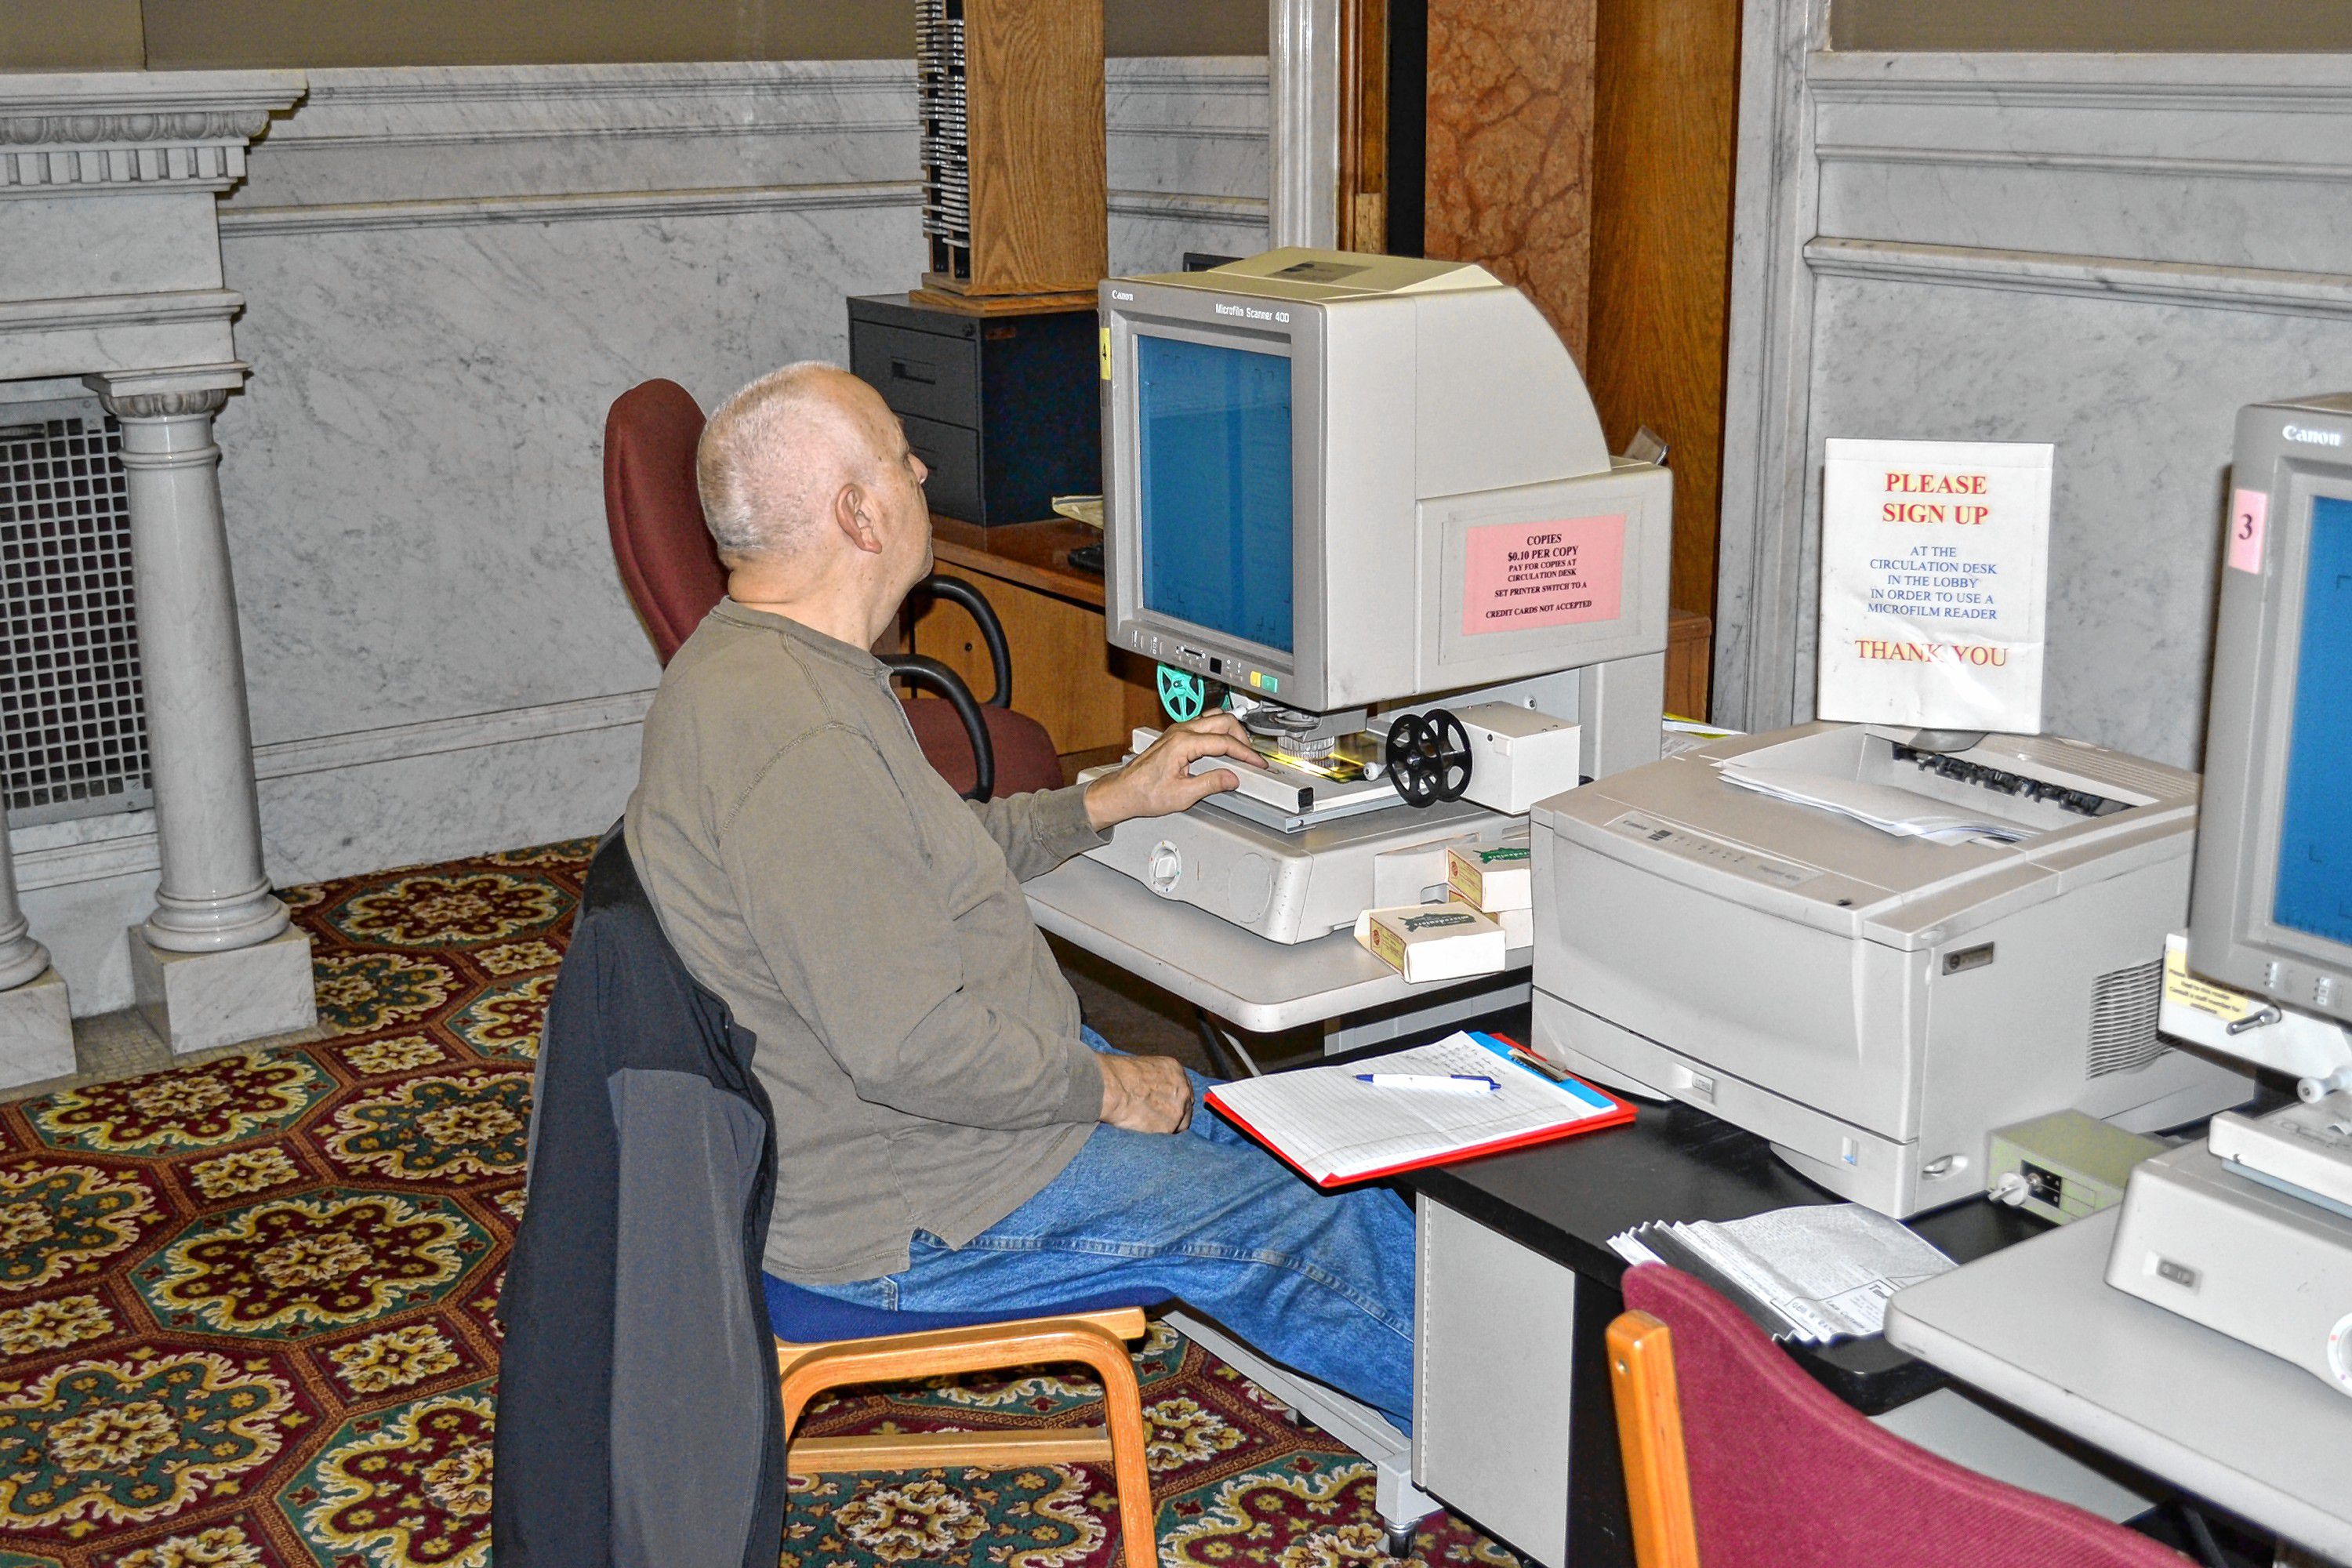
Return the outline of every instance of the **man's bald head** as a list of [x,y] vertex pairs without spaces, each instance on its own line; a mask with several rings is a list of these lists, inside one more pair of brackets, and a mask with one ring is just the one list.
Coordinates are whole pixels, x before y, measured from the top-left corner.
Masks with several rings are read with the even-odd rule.
[[732,567],[758,559],[788,557],[810,542],[845,485],[872,483],[877,467],[889,459],[875,424],[880,399],[865,384],[837,366],[814,360],[786,365],[750,384],[729,398],[709,419],[698,445],[697,479],[705,518],[722,560]]

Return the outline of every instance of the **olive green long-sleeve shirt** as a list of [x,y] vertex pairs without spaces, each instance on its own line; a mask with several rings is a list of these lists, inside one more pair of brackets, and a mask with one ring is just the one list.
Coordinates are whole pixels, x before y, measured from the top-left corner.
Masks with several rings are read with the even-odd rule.
[[775,1110],[780,1169],[765,1262],[770,1271],[806,1284],[865,1279],[907,1268],[910,1234],[922,1228],[959,1247],[1016,1208],[1068,1163],[1098,1120],[1101,1071],[1079,1036],[1078,1003],[1029,914],[1018,883],[1097,843],[1078,788],[1027,794],[974,807],[958,797],[921,755],[881,665],[865,650],[727,599],[711,613],[670,662],[645,723],[640,780],[625,818],[631,856],[664,929],[693,975],[726,1001],[757,1041],[752,1065]]

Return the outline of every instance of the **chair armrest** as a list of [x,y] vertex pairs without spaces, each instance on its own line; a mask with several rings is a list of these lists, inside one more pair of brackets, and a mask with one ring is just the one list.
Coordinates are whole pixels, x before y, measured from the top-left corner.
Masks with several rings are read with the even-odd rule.
[[974,784],[962,797],[973,801],[987,801],[992,795],[995,772],[992,741],[979,705],[964,682],[952,669],[937,660],[922,655],[891,655],[878,660],[890,671],[892,678],[931,689],[954,708],[971,742],[974,760]]
[[1011,705],[1012,674],[1008,645],[1002,625],[987,598],[973,585],[962,580],[934,573],[919,581],[909,592],[951,601],[964,609],[975,621],[990,656],[994,686],[987,705],[1009,709]]

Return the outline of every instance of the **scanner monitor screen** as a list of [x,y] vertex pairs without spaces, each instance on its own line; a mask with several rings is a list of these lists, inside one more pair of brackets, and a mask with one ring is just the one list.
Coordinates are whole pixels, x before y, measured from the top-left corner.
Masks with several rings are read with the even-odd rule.
[[2352,499],[2315,496],[2311,502],[2301,624],[2295,640],[2295,669],[2285,750],[2272,920],[2277,924],[2352,950]]
[[2292,1008],[2352,1023],[2352,394],[2248,406],[2240,414],[2208,714],[2204,795],[2192,894],[2189,963],[2198,973]]
[[1286,248],[1204,271],[1107,279],[1100,287],[1104,451],[1106,638],[1117,647],[1302,712],[1322,714],[1664,653],[1670,482],[1663,468],[1611,458],[1580,372],[1555,333],[1526,297],[1471,263]]
[[1286,654],[1293,648],[1292,367],[1289,356],[1256,348],[1209,344],[1146,333],[1136,342],[1139,500],[1139,531],[1144,609],[1171,622],[1197,626]]

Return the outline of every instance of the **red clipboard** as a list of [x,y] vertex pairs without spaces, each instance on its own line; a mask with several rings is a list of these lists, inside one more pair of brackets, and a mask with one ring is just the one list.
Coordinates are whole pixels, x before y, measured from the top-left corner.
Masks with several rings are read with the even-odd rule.
[[[1610,1103],[1610,1110],[1561,1126],[1517,1134],[1341,1178],[1324,1179],[1315,1176],[1223,1101],[1213,1088],[1204,1098],[1207,1104],[1321,1191],[1333,1191],[1414,1171],[1445,1165],[1555,1142],[1633,1121],[1637,1109],[1620,1097],[1572,1075],[1568,1075],[1580,1089]],[[1523,1051],[1526,1047],[1507,1036],[1490,1033],[1487,1037]],[[1514,1063],[1519,1071],[1532,1070]]]

